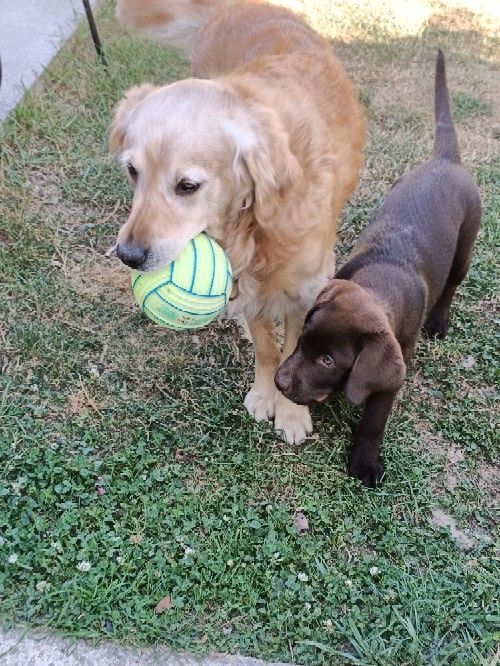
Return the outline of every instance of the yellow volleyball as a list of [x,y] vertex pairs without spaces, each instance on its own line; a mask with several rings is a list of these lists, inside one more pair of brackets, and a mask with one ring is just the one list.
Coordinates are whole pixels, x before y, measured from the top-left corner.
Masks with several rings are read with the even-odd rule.
[[227,304],[232,290],[232,272],[229,260],[221,247],[204,232],[193,238],[175,260],[163,268],[149,272],[132,271],[131,281],[133,294],[137,303],[146,316],[156,323],[174,330],[184,330],[202,327],[214,320]]

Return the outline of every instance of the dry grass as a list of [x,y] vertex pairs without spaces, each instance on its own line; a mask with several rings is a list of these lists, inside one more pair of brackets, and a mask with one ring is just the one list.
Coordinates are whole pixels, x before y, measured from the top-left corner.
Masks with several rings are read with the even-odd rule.
[[453,30],[476,31],[486,37],[497,38],[500,25],[500,14],[499,3],[493,0],[348,0],[341,2],[334,0],[282,0],[274,3],[287,6],[306,16],[309,22],[318,30],[333,39],[348,42],[363,39],[374,41],[382,34],[387,38],[395,39],[410,36],[421,36],[427,27],[439,27]]

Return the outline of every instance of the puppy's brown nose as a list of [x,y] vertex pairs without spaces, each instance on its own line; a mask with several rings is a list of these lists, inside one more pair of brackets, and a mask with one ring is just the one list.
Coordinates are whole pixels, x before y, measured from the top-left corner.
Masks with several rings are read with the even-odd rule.
[[140,269],[146,259],[148,254],[148,250],[140,245],[132,241],[133,242],[123,242],[119,243],[116,249],[117,255],[122,262],[133,269]]

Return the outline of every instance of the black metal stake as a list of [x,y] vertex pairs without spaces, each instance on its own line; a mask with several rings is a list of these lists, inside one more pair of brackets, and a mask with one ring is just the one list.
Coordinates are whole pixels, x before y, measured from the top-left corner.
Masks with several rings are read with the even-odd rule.
[[107,67],[107,62],[105,57],[100,39],[94,19],[90,5],[88,0],[82,0],[85,10],[90,30],[95,47],[99,57],[104,66]]

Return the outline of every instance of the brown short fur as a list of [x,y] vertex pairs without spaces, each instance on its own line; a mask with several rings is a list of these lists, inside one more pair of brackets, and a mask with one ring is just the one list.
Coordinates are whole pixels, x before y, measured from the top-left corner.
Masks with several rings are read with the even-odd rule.
[[348,400],[357,405],[365,403],[363,415],[357,429],[349,466],[350,473],[369,486],[375,486],[381,474],[378,452],[387,419],[398,391],[404,380],[407,362],[413,351],[422,327],[432,336],[443,337],[447,331],[451,302],[456,289],[467,273],[473,244],[480,224],[481,207],[478,189],[470,175],[459,164],[458,143],[449,110],[443,57],[440,51],[436,68],[436,136],[433,158],[396,181],[377,216],[365,230],[347,261],[319,297],[306,319],[304,328],[295,351],[280,367],[275,379],[278,387],[288,398],[300,404],[325,400],[332,391],[344,389]]

